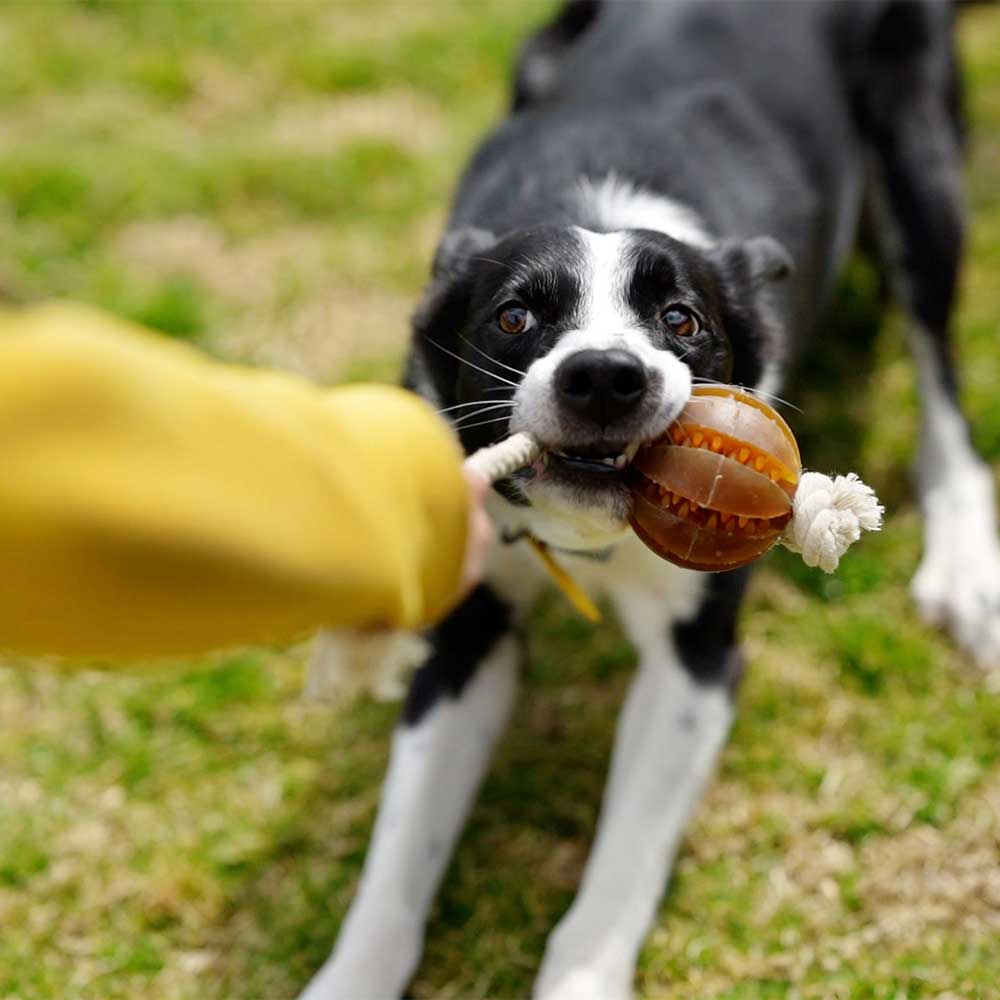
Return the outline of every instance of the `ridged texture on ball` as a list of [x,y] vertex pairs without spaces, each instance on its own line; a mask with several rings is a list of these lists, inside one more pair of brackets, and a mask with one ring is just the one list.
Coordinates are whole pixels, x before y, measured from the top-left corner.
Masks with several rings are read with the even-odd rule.
[[743,390],[725,386],[696,387],[688,404],[664,436],[639,450],[632,465],[631,482],[633,496],[632,527],[643,542],[663,558],[686,568],[711,571],[734,569],[762,556],[779,538],[792,516],[792,501],[802,472],[798,447],[788,425],[774,409]]

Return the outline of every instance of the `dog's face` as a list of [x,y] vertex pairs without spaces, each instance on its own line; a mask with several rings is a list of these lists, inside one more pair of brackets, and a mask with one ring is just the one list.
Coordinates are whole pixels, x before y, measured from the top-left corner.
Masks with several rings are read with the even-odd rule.
[[596,233],[576,227],[543,227],[513,233],[498,241],[480,230],[455,232],[441,245],[433,283],[416,318],[415,364],[422,384],[448,412],[469,452],[515,431],[529,431],[543,446],[547,455],[530,469],[498,487],[507,500],[526,508],[532,531],[550,543],[571,548],[598,547],[616,539],[624,531],[629,502],[622,471],[640,444],[662,434],[687,402],[694,381],[720,381],[754,385],[760,379],[765,331],[756,299],[761,285],[788,272],[787,254],[769,238],[700,249],[648,230]]

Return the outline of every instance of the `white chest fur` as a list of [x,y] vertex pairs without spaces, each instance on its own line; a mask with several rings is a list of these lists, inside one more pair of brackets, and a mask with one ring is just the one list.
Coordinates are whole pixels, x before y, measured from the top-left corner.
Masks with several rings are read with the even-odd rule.
[[[627,529],[607,555],[587,555],[559,552],[553,553],[581,587],[594,599],[608,599],[613,603],[632,642],[644,653],[662,640],[663,630],[670,622],[687,620],[696,613],[704,592],[706,576],[680,568],[662,560],[645,547],[631,531]],[[487,570],[487,580],[519,613],[531,604],[549,579],[546,569],[526,541],[495,546]],[[497,521],[502,526],[504,519],[501,513]]]

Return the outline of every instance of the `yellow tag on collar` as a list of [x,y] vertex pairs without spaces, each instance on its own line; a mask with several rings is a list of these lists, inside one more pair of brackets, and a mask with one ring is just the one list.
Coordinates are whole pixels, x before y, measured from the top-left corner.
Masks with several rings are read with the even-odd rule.
[[527,539],[542,561],[555,583],[578,612],[591,623],[600,623],[602,619],[601,612],[563,566],[554,558],[546,544],[528,534]]

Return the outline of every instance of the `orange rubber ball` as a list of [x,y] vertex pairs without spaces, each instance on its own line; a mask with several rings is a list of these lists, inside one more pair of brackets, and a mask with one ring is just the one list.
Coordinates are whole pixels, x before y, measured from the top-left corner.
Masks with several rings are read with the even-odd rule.
[[733,570],[760,557],[773,546],[792,517],[792,501],[802,472],[798,446],[785,420],[771,407],[744,390],[721,385],[695,387],[692,397],[665,435],[640,449],[631,466],[632,513],[630,523],[641,540],[661,557],[685,568],[707,571]]

